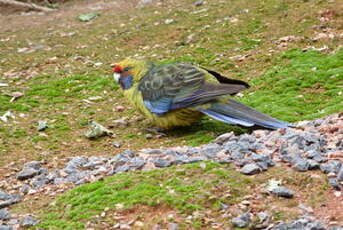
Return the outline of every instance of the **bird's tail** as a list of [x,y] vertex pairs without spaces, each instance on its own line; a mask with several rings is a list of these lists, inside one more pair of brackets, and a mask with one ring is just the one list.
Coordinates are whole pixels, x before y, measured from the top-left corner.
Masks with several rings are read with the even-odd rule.
[[270,116],[257,111],[247,106],[236,101],[230,99],[227,103],[223,104],[218,103],[212,104],[210,108],[206,109],[199,109],[199,111],[209,116],[210,117],[223,122],[231,124],[240,125],[248,127],[255,126],[255,125],[260,126],[271,129],[284,128],[290,127],[294,126],[288,123],[278,120]]

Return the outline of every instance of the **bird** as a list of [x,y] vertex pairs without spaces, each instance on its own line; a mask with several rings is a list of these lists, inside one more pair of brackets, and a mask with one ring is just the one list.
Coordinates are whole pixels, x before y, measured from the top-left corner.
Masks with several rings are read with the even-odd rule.
[[205,115],[214,119],[225,123],[247,127],[258,127],[270,129],[287,128],[293,126],[289,123],[279,120],[232,99],[232,96],[250,87],[248,83],[240,80],[232,79],[226,77],[215,71],[196,65],[189,63],[178,62],[172,63],[156,63],[145,60],[127,58],[117,63],[112,65],[113,77],[123,91],[124,95],[133,106],[156,127],[162,130],[166,130],[184,126],[189,126],[202,119]]

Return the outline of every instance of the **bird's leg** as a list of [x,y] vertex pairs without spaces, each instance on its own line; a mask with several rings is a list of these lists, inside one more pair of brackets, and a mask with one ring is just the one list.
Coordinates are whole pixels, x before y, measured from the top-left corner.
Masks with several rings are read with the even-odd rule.
[[166,136],[166,135],[163,129],[156,127],[152,127],[150,128],[144,128],[145,131],[149,133],[161,136]]

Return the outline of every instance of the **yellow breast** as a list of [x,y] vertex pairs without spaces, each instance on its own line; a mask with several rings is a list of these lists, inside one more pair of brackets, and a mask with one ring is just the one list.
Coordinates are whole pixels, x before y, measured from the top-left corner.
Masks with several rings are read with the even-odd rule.
[[152,122],[154,126],[155,125],[163,129],[169,129],[178,126],[188,126],[197,121],[204,115],[196,110],[188,109],[182,109],[174,110],[165,114],[161,116],[158,116],[152,113],[146,108],[144,104],[142,95],[135,86],[130,89],[124,91],[124,95],[136,109]]

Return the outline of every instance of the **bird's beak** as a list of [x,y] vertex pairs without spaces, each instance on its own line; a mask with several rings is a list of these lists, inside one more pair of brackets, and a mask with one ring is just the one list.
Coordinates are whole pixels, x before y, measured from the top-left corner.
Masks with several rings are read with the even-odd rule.
[[114,81],[118,83],[120,78],[120,74],[115,72],[114,71],[113,76]]

